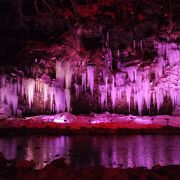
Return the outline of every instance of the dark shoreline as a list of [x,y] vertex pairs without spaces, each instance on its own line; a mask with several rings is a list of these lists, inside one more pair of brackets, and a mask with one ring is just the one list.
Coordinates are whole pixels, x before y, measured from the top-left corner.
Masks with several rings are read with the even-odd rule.
[[0,128],[0,135],[1,137],[6,136],[17,136],[36,135],[48,135],[52,136],[63,135],[70,135],[68,136],[75,135],[139,135],[180,135],[180,128],[176,127],[166,126],[164,126],[160,128],[140,128],[136,129],[126,128],[120,128],[114,129],[99,127],[90,128],[82,127],[79,129],[74,129],[68,126],[65,128],[54,128],[50,127],[40,128],[35,128],[21,127],[17,128],[13,127],[5,128]]
[[121,167],[117,168],[108,168],[101,166],[96,167],[88,166],[83,167],[79,169],[76,168],[71,165],[67,165],[64,158],[60,158],[53,161],[49,164],[44,167],[44,168],[37,170],[34,169],[34,164],[32,161],[20,160],[6,161],[1,153],[0,162],[0,179],[3,180],[50,180],[48,179],[55,180],[59,179],[64,180],[112,180],[110,179],[117,180],[141,179],[146,180],[152,179],[161,180],[163,179],[176,180],[180,179],[180,165],[170,165],[166,166],[154,165],[150,170],[145,167],[141,167],[122,169]]

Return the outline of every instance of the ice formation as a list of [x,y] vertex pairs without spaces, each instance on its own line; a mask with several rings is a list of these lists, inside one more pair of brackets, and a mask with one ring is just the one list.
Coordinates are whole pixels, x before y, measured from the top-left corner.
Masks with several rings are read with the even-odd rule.
[[[155,42],[155,48],[157,49],[158,55],[155,60],[155,62],[150,65],[143,67],[140,63],[133,66],[128,66],[121,64],[119,72],[116,72],[115,77],[113,76],[111,84],[108,84],[108,93],[111,97],[112,107],[115,108],[117,103],[122,101],[122,100],[125,95],[129,108],[130,112],[132,102],[136,106],[140,115],[141,115],[143,110],[144,104],[149,111],[152,104],[156,105],[158,112],[159,112],[161,106],[164,102],[164,97],[170,97],[173,106],[180,105],[180,103],[178,100],[178,95],[180,91],[180,51],[177,45],[173,43],[165,43]],[[103,85],[100,85],[100,103],[102,107],[106,99],[103,91],[102,90]],[[152,75],[155,74],[155,78],[152,81]],[[110,53],[109,57],[112,55]]]
[[83,90],[86,90],[86,73],[82,73],[82,84],[81,85]]
[[34,103],[36,93],[39,93],[43,95],[42,98],[43,103],[44,101],[44,108],[46,108],[46,105],[49,104],[49,109],[54,112],[54,111],[58,113],[59,112],[70,111],[71,107],[71,97],[70,92],[72,75],[72,71],[69,63],[64,63],[57,61],[56,66],[56,80],[53,82],[51,84],[42,79],[38,79],[14,77],[10,77],[3,75],[0,76],[0,102],[4,102],[11,107],[13,114],[17,114],[19,108],[21,108],[18,102],[18,101],[22,99],[26,101],[29,108],[30,109],[32,108],[32,104]]
[[37,93],[41,94],[42,101],[44,104],[44,108],[49,108],[50,111],[60,113],[58,112],[71,111],[72,87],[75,89],[75,96],[77,100],[82,92],[86,93],[89,89],[93,98],[95,89],[99,92],[99,103],[102,110],[107,110],[110,105],[114,111],[120,102],[126,102],[131,113],[131,109],[136,107],[140,115],[141,115],[145,106],[147,110],[150,110],[152,104],[157,107],[158,112],[164,102],[165,97],[171,99],[173,107],[180,107],[180,51],[178,46],[174,43],[164,43],[156,42],[155,45],[158,55],[150,65],[144,65],[142,61],[130,66],[125,63],[120,65],[117,72],[111,73],[107,73],[113,69],[111,69],[112,55],[110,48],[105,50],[105,55],[104,68],[102,74],[104,83],[98,84],[99,88],[95,87],[95,79],[97,75],[95,71],[95,64],[88,64],[86,70],[81,73],[81,83],[77,82],[75,77],[73,79],[73,69],[70,62],[58,61],[56,63],[56,80],[46,81],[45,78],[37,79],[14,76],[2,75],[0,77],[0,102],[8,105],[14,115],[18,114],[19,110],[21,107],[20,102],[24,101],[29,108],[32,109],[36,98],[35,99]]
[[27,95],[28,102],[29,104],[29,106],[30,108],[33,102],[34,95],[35,89],[35,80],[33,79],[27,79],[23,81],[24,85],[23,87],[25,90],[25,95]]
[[95,70],[94,65],[88,65],[87,68],[87,85],[90,89],[90,90],[93,95],[94,87],[94,68]]
[[115,86],[114,75],[112,79],[111,92],[111,97],[112,103],[112,107],[115,108],[116,102],[116,87]]
[[107,100],[108,94],[108,79],[106,76],[105,81],[105,85],[99,85],[100,99],[101,108],[103,109],[107,107],[107,102],[108,104]]
[[56,79],[60,81],[61,84],[62,82],[62,85],[65,81],[65,88],[69,89],[71,85],[72,73],[71,69],[70,64],[69,62],[65,62],[57,61],[56,64]]

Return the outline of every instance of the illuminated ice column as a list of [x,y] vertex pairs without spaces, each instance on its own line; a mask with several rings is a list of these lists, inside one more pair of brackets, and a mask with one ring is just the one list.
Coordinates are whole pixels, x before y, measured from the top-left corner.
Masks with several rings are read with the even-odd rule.
[[111,88],[111,97],[113,110],[115,108],[116,102],[116,89],[115,85],[114,76],[113,76]]
[[82,73],[82,84],[81,85],[83,90],[86,91],[86,73]]
[[107,102],[108,88],[108,77],[105,77],[105,85],[99,85],[100,99],[101,108],[103,108],[107,106]]
[[65,80],[65,88],[70,88],[71,84],[72,76],[72,71],[70,65],[70,63],[68,62],[63,62],[65,63],[58,61],[56,61],[56,79],[60,81],[60,83],[64,83]]
[[144,91],[141,90],[137,91],[136,95],[135,93],[134,95],[134,101],[135,103],[133,104],[137,104],[138,110],[139,115],[142,115],[143,105],[143,92]]
[[48,85],[44,83],[43,86],[43,92],[44,98],[43,103],[44,101],[44,107],[45,107],[48,100],[48,95],[49,89]]
[[72,75],[72,71],[70,65],[70,64],[71,63],[67,62],[64,67],[64,71],[65,75],[64,73],[65,79],[65,87],[66,89],[70,89],[71,85]]
[[93,96],[94,84],[94,73],[95,69],[94,65],[87,65],[87,86],[89,87],[92,94]]
[[53,111],[54,109],[53,110],[54,106],[54,100],[53,102],[54,99],[54,95],[55,97],[54,92],[54,88],[55,87],[51,86],[47,89],[49,89],[49,93],[50,103],[50,110]]
[[33,101],[35,89],[35,84],[36,84],[34,79],[28,79],[24,78],[22,81],[22,96],[24,96],[24,93],[28,101],[29,107],[30,108],[31,108]]
[[178,89],[176,89],[172,87],[172,88],[169,89],[170,99],[171,97],[172,105],[175,106],[177,104],[178,100],[178,93],[180,93],[176,90]]
[[157,63],[155,69],[155,77],[157,78],[161,78],[163,75],[164,69],[166,65],[166,63],[163,57],[161,56],[159,57],[157,57]]
[[54,90],[55,105],[55,108],[56,112],[60,113],[58,112],[64,112],[65,111],[66,103],[66,99],[64,91],[62,90],[58,87],[54,87],[53,91]]
[[106,48],[105,51],[104,56],[105,60],[105,64],[106,68],[111,69],[112,69],[112,52],[110,48]]
[[65,65],[65,71],[64,69],[65,75],[65,94],[66,108],[69,113],[71,109],[71,95],[70,91],[72,78],[72,70],[69,62],[68,61]]
[[177,45],[174,43],[169,44],[165,45],[167,46],[166,50],[166,54],[168,62],[169,62],[170,66],[173,66],[179,63],[180,61],[180,50],[179,50]]
[[129,113],[130,111],[131,97],[131,95],[132,87],[129,85],[125,87],[126,94],[126,98],[128,105],[129,109]]
[[170,95],[173,105],[173,110],[172,114],[178,116],[180,116],[180,98],[179,93],[180,95],[180,89],[176,89],[172,88],[170,90]]
[[143,94],[144,96],[143,91],[143,72],[139,71],[137,73],[137,77],[135,83],[133,87],[134,97],[134,104],[136,104],[138,108],[138,112],[140,116],[142,114],[143,104]]
[[132,82],[136,81],[137,76],[137,72],[138,70],[136,66],[128,66],[130,67],[126,67],[125,66],[124,71],[127,72],[129,80]]
[[164,93],[162,88],[157,87],[155,90],[156,101],[158,113],[159,113],[160,108],[163,103],[164,99]]
[[56,61],[56,79],[62,82],[64,82],[65,74],[65,70],[62,62],[60,61]]
[[1,76],[0,83],[1,81],[0,85],[1,83],[0,92],[0,101],[4,103],[5,101],[6,103],[9,107],[12,107],[14,115],[17,111],[18,107],[18,83],[16,82],[17,83],[12,82],[12,80],[11,78],[9,82],[6,78],[6,76]]
[[0,86],[1,84],[0,89],[0,101],[4,103],[6,99],[7,103],[8,103],[8,101],[7,97],[9,94],[10,93],[9,84],[7,81],[6,76],[2,75],[4,76],[0,76]]
[[65,93],[66,107],[68,112],[70,112],[71,108],[71,104],[70,101],[71,103],[71,98],[70,89],[65,89]]
[[[69,62],[65,62],[63,63],[59,61],[57,61],[56,64],[56,78],[59,82],[61,87],[65,88],[63,89],[65,90],[56,90],[55,97],[56,110],[57,112],[61,111],[65,111],[64,105],[66,105],[66,108],[68,112],[70,111],[70,107],[71,97],[70,91],[72,78],[72,70]],[[64,93],[65,99],[62,98],[62,91],[64,91]],[[65,81],[65,86],[64,84]]]

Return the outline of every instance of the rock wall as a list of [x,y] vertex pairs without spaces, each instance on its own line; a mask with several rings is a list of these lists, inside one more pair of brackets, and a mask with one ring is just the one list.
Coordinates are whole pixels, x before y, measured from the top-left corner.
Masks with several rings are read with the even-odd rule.
[[[13,6],[17,8],[19,14],[16,14],[18,20],[15,24],[15,16],[11,17],[12,14],[8,14],[6,23],[0,29],[5,35],[5,39],[0,42],[12,45],[3,46],[3,53],[0,52],[1,62],[3,65],[0,70],[1,74],[0,83],[0,100],[2,104],[6,104],[8,108],[8,112],[13,115],[21,115],[65,112],[80,113],[101,112],[106,111],[127,114],[171,114],[174,108],[175,115],[179,105],[179,40],[178,36],[179,32],[179,25],[177,15],[179,4],[177,0],[171,4],[154,1],[147,1],[138,2],[131,0],[124,2],[114,0],[100,1],[95,1],[86,2],[78,1],[73,2],[71,1],[54,1],[54,4],[35,4],[24,1],[22,5]],[[3,2],[6,8],[12,8],[11,1]],[[15,52],[11,53],[11,47]],[[168,7],[171,11],[167,12]],[[2,15],[7,14],[3,12]]]

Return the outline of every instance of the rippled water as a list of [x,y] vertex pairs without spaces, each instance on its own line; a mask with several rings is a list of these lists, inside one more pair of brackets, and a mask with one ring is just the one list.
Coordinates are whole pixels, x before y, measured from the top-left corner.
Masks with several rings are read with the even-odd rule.
[[123,168],[130,167],[140,166],[144,166],[150,168],[156,164],[164,165],[175,164],[180,164],[180,136],[162,136],[164,135],[157,136],[145,135],[147,136],[135,135],[133,136],[112,136],[108,137],[100,136],[75,136],[71,137],[65,136],[54,137],[42,136],[18,137],[10,138],[0,138],[0,151],[4,154],[7,159],[13,159],[15,158],[19,159],[34,160],[36,164],[36,168],[41,168],[53,160],[60,157],[65,157],[67,162],[79,167],[86,165],[90,165],[97,166],[101,164],[107,167],[114,167],[123,166]]

